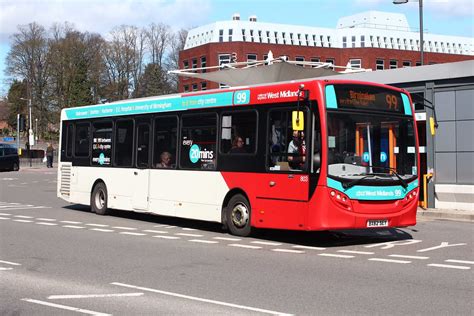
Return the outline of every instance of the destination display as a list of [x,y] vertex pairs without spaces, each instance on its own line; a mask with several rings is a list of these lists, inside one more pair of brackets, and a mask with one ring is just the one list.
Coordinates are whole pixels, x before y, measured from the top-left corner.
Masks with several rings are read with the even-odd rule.
[[404,106],[404,102],[402,99],[401,93],[373,86],[351,85],[334,85],[334,90],[338,108],[367,109],[389,112],[404,113],[405,111]]

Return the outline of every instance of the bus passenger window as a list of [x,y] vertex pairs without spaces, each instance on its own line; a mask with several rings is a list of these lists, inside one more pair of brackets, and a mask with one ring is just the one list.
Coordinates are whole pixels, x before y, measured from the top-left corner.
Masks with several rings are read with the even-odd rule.
[[134,124],[132,120],[121,120],[116,123],[115,139],[115,143],[114,156],[115,166],[124,167],[128,167],[132,166],[133,148],[133,132]]
[[175,159],[177,150],[177,117],[169,117],[160,117],[155,119],[155,123],[154,127],[155,131],[154,136],[154,140],[153,167],[158,168],[176,168],[176,163]]
[[80,157],[88,157],[89,155],[90,134],[89,127],[89,123],[79,123],[81,124],[76,124],[75,145],[75,156]]
[[221,138],[221,153],[226,154],[244,154],[248,153],[252,154],[255,153],[256,147],[257,116],[255,111],[243,111],[241,112],[227,113],[223,114],[221,122],[222,123]]

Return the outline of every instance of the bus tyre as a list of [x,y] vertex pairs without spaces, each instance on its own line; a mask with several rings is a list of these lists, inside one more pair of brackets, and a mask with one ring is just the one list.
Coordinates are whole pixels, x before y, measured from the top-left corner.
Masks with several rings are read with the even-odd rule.
[[242,194],[237,194],[232,197],[229,202],[226,208],[226,223],[229,230],[231,234],[244,237],[250,235],[251,231],[251,224],[250,220],[251,212],[250,204],[246,198]]
[[95,185],[91,195],[91,203],[90,201],[92,213],[93,212],[99,215],[107,215],[109,212],[107,205],[107,200],[108,198],[106,185],[102,182],[100,182]]

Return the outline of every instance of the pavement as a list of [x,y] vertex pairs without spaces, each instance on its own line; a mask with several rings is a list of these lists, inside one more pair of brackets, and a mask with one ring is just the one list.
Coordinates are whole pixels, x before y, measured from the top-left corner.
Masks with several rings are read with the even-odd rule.
[[[463,210],[445,209],[428,208],[426,209],[419,207],[417,213],[417,218],[421,220],[425,220],[429,219],[434,220],[448,220],[459,221],[474,222],[474,211]],[[32,170],[36,171],[49,170],[43,162],[32,164],[32,167],[29,167],[27,163],[22,163],[20,168],[23,170]],[[55,163],[53,169],[58,168]]]

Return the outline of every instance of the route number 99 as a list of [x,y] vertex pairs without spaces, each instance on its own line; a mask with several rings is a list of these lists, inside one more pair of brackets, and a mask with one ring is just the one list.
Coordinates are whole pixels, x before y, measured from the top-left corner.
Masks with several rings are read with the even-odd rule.
[[248,90],[242,90],[244,91],[239,91],[235,92],[234,97],[234,104],[248,104],[250,100],[250,91]]
[[394,110],[398,111],[398,101],[396,97],[397,96],[391,95],[387,95],[386,97],[386,101],[390,110]]

